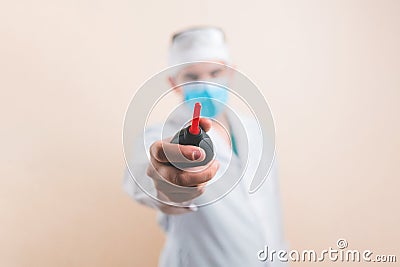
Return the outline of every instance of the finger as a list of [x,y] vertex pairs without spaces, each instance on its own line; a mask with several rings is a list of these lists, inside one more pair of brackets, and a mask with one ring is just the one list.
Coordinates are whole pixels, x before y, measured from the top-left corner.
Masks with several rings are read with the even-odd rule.
[[207,182],[213,178],[218,170],[220,165],[218,161],[214,160],[205,170],[198,172],[192,172],[184,171],[178,172],[171,182],[178,185],[183,186],[196,186]]
[[200,118],[200,119],[199,123],[203,130],[207,132],[211,129],[212,125],[212,121],[210,119],[204,118]]
[[204,189],[203,188],[191,187],[177,187],[170,184],[165,181],[155,181],[155,186],[157,190],[158,194],[159,194],[164,197],[164,199],[174,202],[179,203],[192,200],[204,193]]
[[147,175],[152,178],[156,181],[164,181],[166,180],[176,185],[188,187],[197,186],[201,189],[205,186],[205,183],[214,177],[219,168],[219,162],[215,159],[205,170],[198,172],[191,172],[179,170],[172,166],[165,165],[154,160],[149,166],[147,170]]
[[198,147],[194,146],[174,144],[168,142],[158,141],[151,145],[150,149],[150,153],[151,157],[155,158],[157,161],[166,163],[169,162],[183,162],[196,161],[200,161],[204,160],[206,155],[204,150]]
[[147,175],[151,177],[155,182],[160,181],[166,182],[167,181],[173,184],[178,185],[180,185],[175,182],[177,181],[177,177],[182,170],[176,168],[176,167],[162,163],[153,158],[151,158],[151,164],[149,164],[147,171]]
[[158,180],[167,181],[165,180],[172,182],[178,174],[179,170],[172,166],[163,164],[152,158],[150,163],[147,169],[147,175],[153,179],[154,180]]

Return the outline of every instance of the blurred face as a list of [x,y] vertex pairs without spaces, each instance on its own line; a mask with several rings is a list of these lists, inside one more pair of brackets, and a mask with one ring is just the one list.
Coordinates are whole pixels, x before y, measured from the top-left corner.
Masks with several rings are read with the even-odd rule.
[[[185,67],[179,71],[175,77],[170,77],[169,79],[171,86],[175,86],[184,83],[194,81],[212,81],[215,79],[225,79],[229,82],[231,79],[233,74],[232,69],[227,67],[223,65],[210,63],[195,63]],[[181,87],[175,87],[176,92],[182,95],[183,93]],[[222,61],[218,63],[223,63]]]
[[[202,117],[214,118],[222,114],[225,109],[229,97],[228,90],[225,88],[230,86],[233,72],[232,69],[224,65],[204,62],[189,64],[183,68],[177,73],[175,77],[170,77],[170,82],[174,89],[182,98],[185,104],[191,111],[194,107],[195,103],[199,102],[202,106],[201,113]],[[211,83],[192,83],[197,81],[213,82]],[[181,84],[183,85],[176,87],[176,86]]]

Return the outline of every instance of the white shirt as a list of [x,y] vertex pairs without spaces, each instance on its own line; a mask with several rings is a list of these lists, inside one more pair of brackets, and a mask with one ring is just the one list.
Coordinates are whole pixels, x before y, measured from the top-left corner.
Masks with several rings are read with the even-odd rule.
[[[249,139],[249,158],[246,173],[234,189],[221,199],[212,204],[200,207],[195,211],[178,215],[170,215],[158,212],[159,223],[166,233],[166,242],[159,261],[159,267],[178,267],[182,266],[199,267],[216,267],[223,266],[236,267],[271,266],[275,267],[286,265],[278,260],[271,262],[262,262],[258,260],[258,252],[268,246],[268,250],[278,250],[286,248],[283,236],[276,161],[274,162],[268,177],[261,187],[254,194],[249,194],[250,183],[258,166],[258,159],[261,152],[260,147],[261,138],[256,123],[248,118],[241,117]],[[221,173],[232,160],[229,177],[236,177],[241,163],[243,165],[241,154],[243,142],[242,137],[235,135],[236,124],[235,120],[230,120],[232,131],[236,141],[238,150],[238,156],[232,152],[230,145],[212,128],[208,133],[213,142],[216,153],[216,158],[220,163],[220,168],[214,179],[221,177]],[[140,189],[127,171],[124,180],[124,190],[137,201],[150,207],[157,208],[155,201]],[[152,183],[152,179],[146,175],[146,169],[149,162],[147,155],[135,155],[135,160],[141,161],[140,170],[135,170],[135,174],[140,173],[140,177],[134,177],[146,182],[145,189],[154,193],[155,189]],[[144,144],[149,147],[153,142],[160,139],[161,125],[156,125],[145,130],[146,139]],[[164,129],[171,136],[182,127],[182,117],[166,122]]]

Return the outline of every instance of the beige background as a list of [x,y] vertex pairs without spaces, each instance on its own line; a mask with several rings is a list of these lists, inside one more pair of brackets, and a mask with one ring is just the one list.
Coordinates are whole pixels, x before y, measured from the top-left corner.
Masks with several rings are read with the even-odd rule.
[[2,1],[0,5],[0,149],[0,267],[42,266],[155,266],[164,236],[157,226],[154,212],[131,201],[121,188],[124,165],[122,150],[122,127],[124,112],[134,92],[145,79],[166,66],[166,50],[171,32],[190,25],[213,24],[225,28],[236,65],[257,83],[267,97],[275,117],[286,235],[291,248],[321,250],[335,245],[337,239],[344,236],[352,249],[370,249],[378,253],[400,255],[399,206],[400,164],[400,1],[245,1],[131,1]]

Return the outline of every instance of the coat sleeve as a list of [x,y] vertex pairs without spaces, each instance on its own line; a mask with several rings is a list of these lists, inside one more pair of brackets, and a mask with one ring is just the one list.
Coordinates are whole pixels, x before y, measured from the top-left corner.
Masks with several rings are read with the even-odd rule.
[[[157,194],[152,180],[146,173],[147,168],[150,161],[149,158],[148,153],[139,152],[138,146],[145,146],[145,151],[148,152],[152,143],[162,138],[157,135],[159,132],[155,126],[146,130],[145,135],[140,136],[135,139],[134,146],[131,151],[129,158],[126,155],[126,165],[123,182],[123,188],[125,192],[127,192],[130,197],[140,203],[153,208],[159,208],[159,202],[155,198]],[[146,136],[146,139],[143,137]]]

